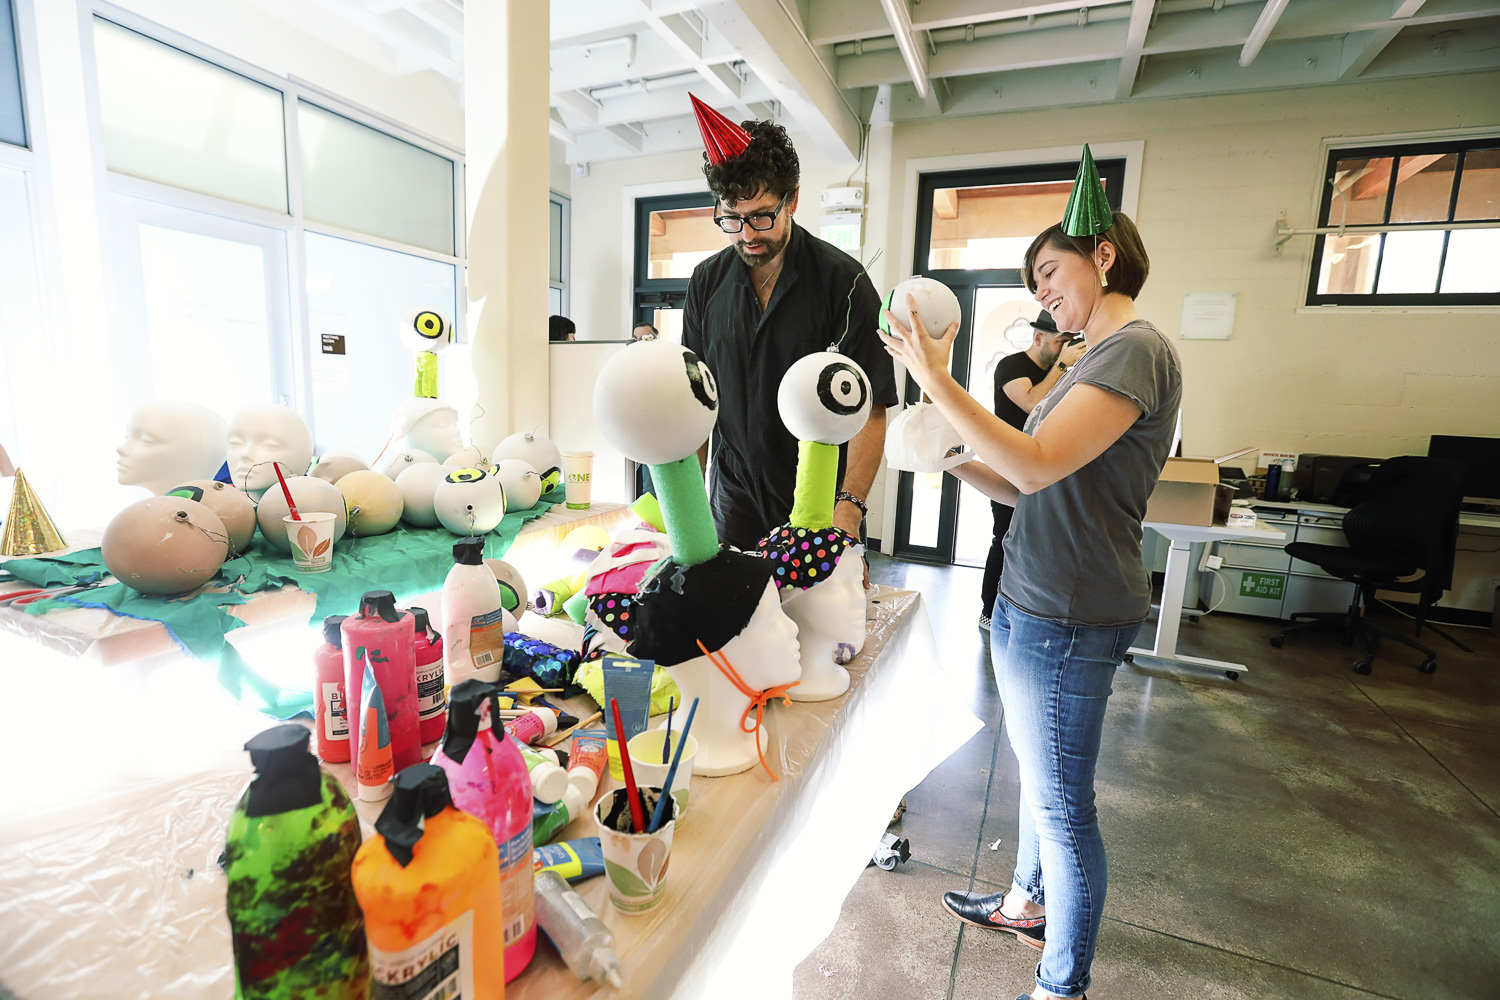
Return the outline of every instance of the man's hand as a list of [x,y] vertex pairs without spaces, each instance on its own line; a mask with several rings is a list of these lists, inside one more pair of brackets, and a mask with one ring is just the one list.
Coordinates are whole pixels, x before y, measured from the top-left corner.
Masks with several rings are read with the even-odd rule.
[[1058,361],[1064,365],[1071,367],[1087,352],[1087,346],[1083,341],[1079,340],[1062,348],[1058,356]]
[[846,500],[837,502],[833,514],[833,525],[857,539],[860,537],[860,530],[863,514],[855,504]]

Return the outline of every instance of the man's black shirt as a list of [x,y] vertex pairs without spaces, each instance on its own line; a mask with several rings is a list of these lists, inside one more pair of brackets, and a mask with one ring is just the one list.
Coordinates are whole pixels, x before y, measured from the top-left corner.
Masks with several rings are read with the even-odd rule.
[[[776,397],[782,377],[792,364],[811,353],[824,350],[843,336],[840,350],[861,366],[870,379],[873,405],[893,405],[897,399],[893,362],[876,334],[880,299],[857,260],[799,227],[793,221],[784,264],[764,313],[761,309],[748,270],[731,246],[699,264],[692,273],[685,306],[683,343],[707,363],[719,386],[719,415],[713,436],[710,502],[721,540],[748,550],[771,529],[786,522],[792,508],[798,452],[797,441],[781,422]],[[846,448],[841,448],[839,475],[842,482]]]
[[1022,409],[1003,391],[1003,385],[1020,378],[1027,378],[1033,387],[1047,377],[1048,370],[1037,365],[1025,351],[1019,351],[1003,358],[997,363],[994,373],[995,402],[994,411],[997,416],[1018,430],[1023,429],[1029,412]]

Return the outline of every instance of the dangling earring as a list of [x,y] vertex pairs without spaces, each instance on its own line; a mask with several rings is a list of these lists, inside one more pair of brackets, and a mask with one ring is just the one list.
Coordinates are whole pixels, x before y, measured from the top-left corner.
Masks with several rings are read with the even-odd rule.
[[1108,288],[1108,282],[1106,272],[1103,267],[1099,267],[1098,270],[1099,280],[1101,288]]

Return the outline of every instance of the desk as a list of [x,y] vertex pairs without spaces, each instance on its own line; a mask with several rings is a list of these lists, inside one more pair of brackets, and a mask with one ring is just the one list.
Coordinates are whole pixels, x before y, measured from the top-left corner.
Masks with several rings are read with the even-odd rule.
[[1152,648],[1130,647],[1128,657],[1138,656],[1149,657],[1183,665],[1221,670],[1232,680],[1249,668],[1242,664],[1177,654],[1176,646],[1182,613],[1183,597],[1188,575],[1195,568],[1190,566],[1189,552],[1191,543],[1241,539],[1252,539],[1264,542],[1285,539],[1285,533],[1259,524],[1251,527],[1197,526],[1148,521],[1143,524],[1168,539],[1170,544],[1165,573],[1155,642]]

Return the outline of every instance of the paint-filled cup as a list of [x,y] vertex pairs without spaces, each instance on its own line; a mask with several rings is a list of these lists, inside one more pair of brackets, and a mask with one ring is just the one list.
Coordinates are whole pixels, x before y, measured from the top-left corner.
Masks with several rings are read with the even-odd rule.
[[294,565],[300,573],[321,573],[331,570],[333,550],[333,535],[336,525],[335,514],[322,512],[310,512],[301,514],[300,520],[290,515],[283,516]]
[[591,502],[591,487],[593,451],[564,452],[562,457],[565,489],[565,505],[567,509],[578,510],[590,509]]
[[[680,731],[674,730],[669,735],[665,728],[642,732],[629,740],[627,746],[636,780],[643,786],[664,786],[667,773],[670,769],[671,755],[675,753],[681,737]],[[679,821],[687,814],[689,804],[692,764],[698,748],[696,738],[688,736],[683,746],[681,758],[673,782],[671,794],[676,803]],[[667,762],[663,764],[663,749],[665,744]]]
[[[594,815],[599,834],[611,901],[616,908],[626,914],[644,913],[657,905],[662,898],[679,807],[674,799],[670,806],[672,814],[655,833],[622,833],[607,821],[613,815],[629,816],[627,790],[618,788],[605,794],[595,806]],[[661,788],[642,785],[640,789],[653,806]],[[644,819],[648,827],[652,813],[647,809]]]

